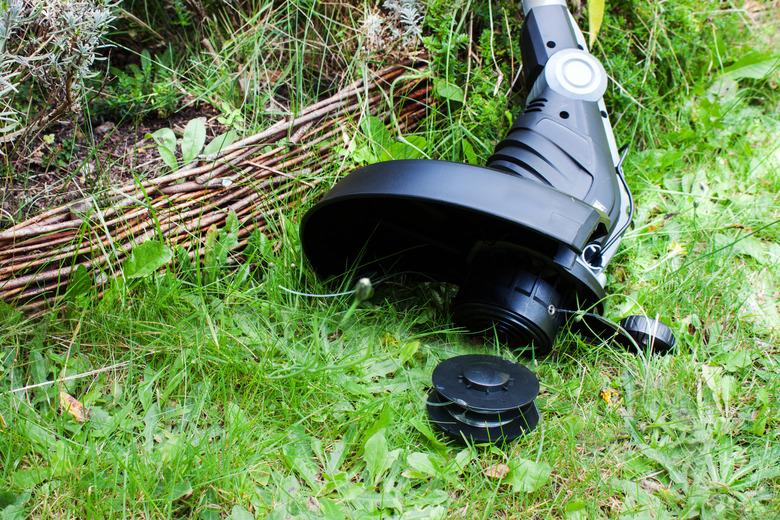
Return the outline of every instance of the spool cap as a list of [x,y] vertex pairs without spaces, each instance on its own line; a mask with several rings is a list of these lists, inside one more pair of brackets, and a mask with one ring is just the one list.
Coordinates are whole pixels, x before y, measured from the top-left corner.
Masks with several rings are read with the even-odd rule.
[[429,393],[427,407],[431,421],[446,434],[460,441],[469,440],[473,442],[505,442],[510,441],[534,429],[539,421],[539,413],[534,401],[539,391],[539,382],[534,373],[524,366],[499,357],[487,355],[464,355],[445,360],[435,368],[432,376],[433,388]]
[[[642,349],[649,349],[652,353],[663,354],[672,350],[676,342],[676,340],[671,329],[665,324],[658,319],[654,319],[641,315],[632,315],[624,318],[619,324],[624,331],[635,340],[638,346]],[[636,348],[627,341],[623,341],[623,344],[633,349]]]

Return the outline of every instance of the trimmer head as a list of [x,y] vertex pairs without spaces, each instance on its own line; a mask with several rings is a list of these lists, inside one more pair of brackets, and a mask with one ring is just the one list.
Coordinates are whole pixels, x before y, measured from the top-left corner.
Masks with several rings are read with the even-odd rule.
[[514,347],[533,345],[543,351],[549,350],[561,321],[556,309],[561,305],[594,304],[605,294],[595,274],[581,260],[581,253],[601,222],[597,209],[549,186],[522,177],[489,168],[440,161],[406,160],[375,164],[357,170],[334,187],[304,218],[301,231],[304,251],[315,271],[325,277],[342,274],[357,266],[361,275],[405,272],[462,286],[454,305],[455,321],[473,331],[495,333]]

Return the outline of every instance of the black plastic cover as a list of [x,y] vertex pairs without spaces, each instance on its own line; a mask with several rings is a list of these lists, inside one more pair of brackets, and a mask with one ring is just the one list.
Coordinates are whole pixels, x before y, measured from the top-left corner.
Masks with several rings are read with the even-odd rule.
[[304,252],[318,274],[328,276],[343,274],[358,263],[395,271],[404,270],[420,271],[440,280],[460,283],[467,272],[468,257],[477,244],[485,242],[504,242],[529,248],[548,257],[562,256],[558,250],[561,246],[575,255],[580,254],[599,223],[600,215],[593,207],[553,188],[532,180],[488,168],[441,161],[421,160],[403,160],[374,164],[361,168],[339,182],[304,218],[301,229]]

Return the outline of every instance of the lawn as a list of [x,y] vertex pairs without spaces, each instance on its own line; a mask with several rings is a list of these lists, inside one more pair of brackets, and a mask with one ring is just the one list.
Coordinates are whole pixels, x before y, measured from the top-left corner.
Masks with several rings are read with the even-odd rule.
[[[64,299],[33,315],[0,302],[0,518],[469,518],[770,518],[780,516],[780,116],[777,3],[769,1],[607,0],[604,20],[592,50],[612,77],[606,98],[618,143],[632,145],[624,168],[637,205],[634,220],[609,268],[605,316],[616,321],[629,314],[659,315],[676,333],[677,348],[666,356],[633,355],[610,341],[595,341],[565,330],[549,357],[533,358],[452,327],[448,286],[403,284],[401,279],[375,280],[376,296],[364,302],[347,293],[352,283],[325,284],[311,273],[301,251],[297,225],[318,194],[351,168],[385,157],[375,146],[378,131],[359,117],[345,125],[346,138],[321,174],[325,180],[302,204],[285,211],[249,251],[217,251],[198,263],[175,260],[162,269],[124,278],[118,264],[107,284]],[[0,156],[5,216],[0,229],[65,199],[37,199],[41,181],[98,193],[125,179],[171,172],[145,133],[207,116],[210,134],[250,135],[381,66],[413,59],[425,61],[435,100],[419,127],[400,136],[392,121],[387,127],[394,141],[414,144],[420,156],[482,164],[522,108],[524,94],[513,89],[518,70],[521,16],[512,2],[409,1],[326,3],[312,1],[150,2],[127,0],[107,37],[117,50],[81,88],[83,114],[71,126],[46,128],[28,145],[43,158]],[[448,442],[427,420],[425,405],[433,368],[444,359],[464,353],[491,353],[525,363],[541,381],[539,428],[511,444],[466,446]],[[101,154],[120,139],[147,142],[140,163]],[[582,28],[588,29],[588,2],[569,2]],[[118,137],[105,142],[95,137],[108,121]]]

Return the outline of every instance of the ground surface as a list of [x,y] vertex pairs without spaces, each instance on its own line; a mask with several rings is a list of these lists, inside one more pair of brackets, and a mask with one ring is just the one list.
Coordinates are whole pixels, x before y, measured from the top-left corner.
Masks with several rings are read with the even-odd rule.
[[[334,289],[315,280],[302,258],[296,226],[305,207],[288,214],[277,235],[238,268],[170,267],[142,278],[114,281],[101,299],[87,295],[33,319],[0,305],[0,517],[405,518],[672,518],[772,518],[780,512],[780,317],[777,306],[780,283],[780,161],[776,55],[771,54],[778,27],[771,2],[611,2],[594,51],[614,79],[607,98],[619,142],[633,145],[625,168],[638,212],[611,267],[607,315],[614,319],[632,313],[658,314],[673,327],[679,344],[673,356],[630,355],[608,342],[590,342],[570,333],[561,334],[550,357],[530,360],[489,341],[475,341],[449,326],[448,291],[432,286],[404,287],[390,279],[371,302],[356,304],[350,296],[315,298],[291,294],[286,288],[320,294]],[[427,3],[422,42],[403,43],[391,31],[375,33],[370,16],[389,17],[379,27],[398,25],[386,8],[284,2],[281,6],[258,3],[249,14],[206,15],[203,33],[184,37],[177,86],[216,108],[223,124],[247,133],[350,80],[366,61],[378,61],[385,50],[397,57],[426,54],[439,94],[436,110],[417,133],[428,156],[480,163],[520,106],[510,87],[519,65],[517,17],[511,5]],[[543,386],[538,401],[543,418],[538,430],[508,446],[459,446],[446,443],[427,423],[424,403],[432,369],[439,361],[460,353],[493,353],[523,361],[537,373]],[[372,153],[368,135],[355,148],[345,147],[342,156],[356,164]]]
[[170,127],[180,135],[186,122],[197,117],[206,117],[211,138],[225,130],[216,120],[217,112],[213,107],[206,105],[185,108],[168,118],[150,118],[139,121],[105,121],[86,131],[70,122],[55,126],[24,155],[14,157],[8,171],[12,173],[3,177],[0,218],[0,229],[9,227],[49,208],[80,200],[92,194],[98,194],[138,178],[156,175],[164,165],[151,139],[146,136],[161,128]]

